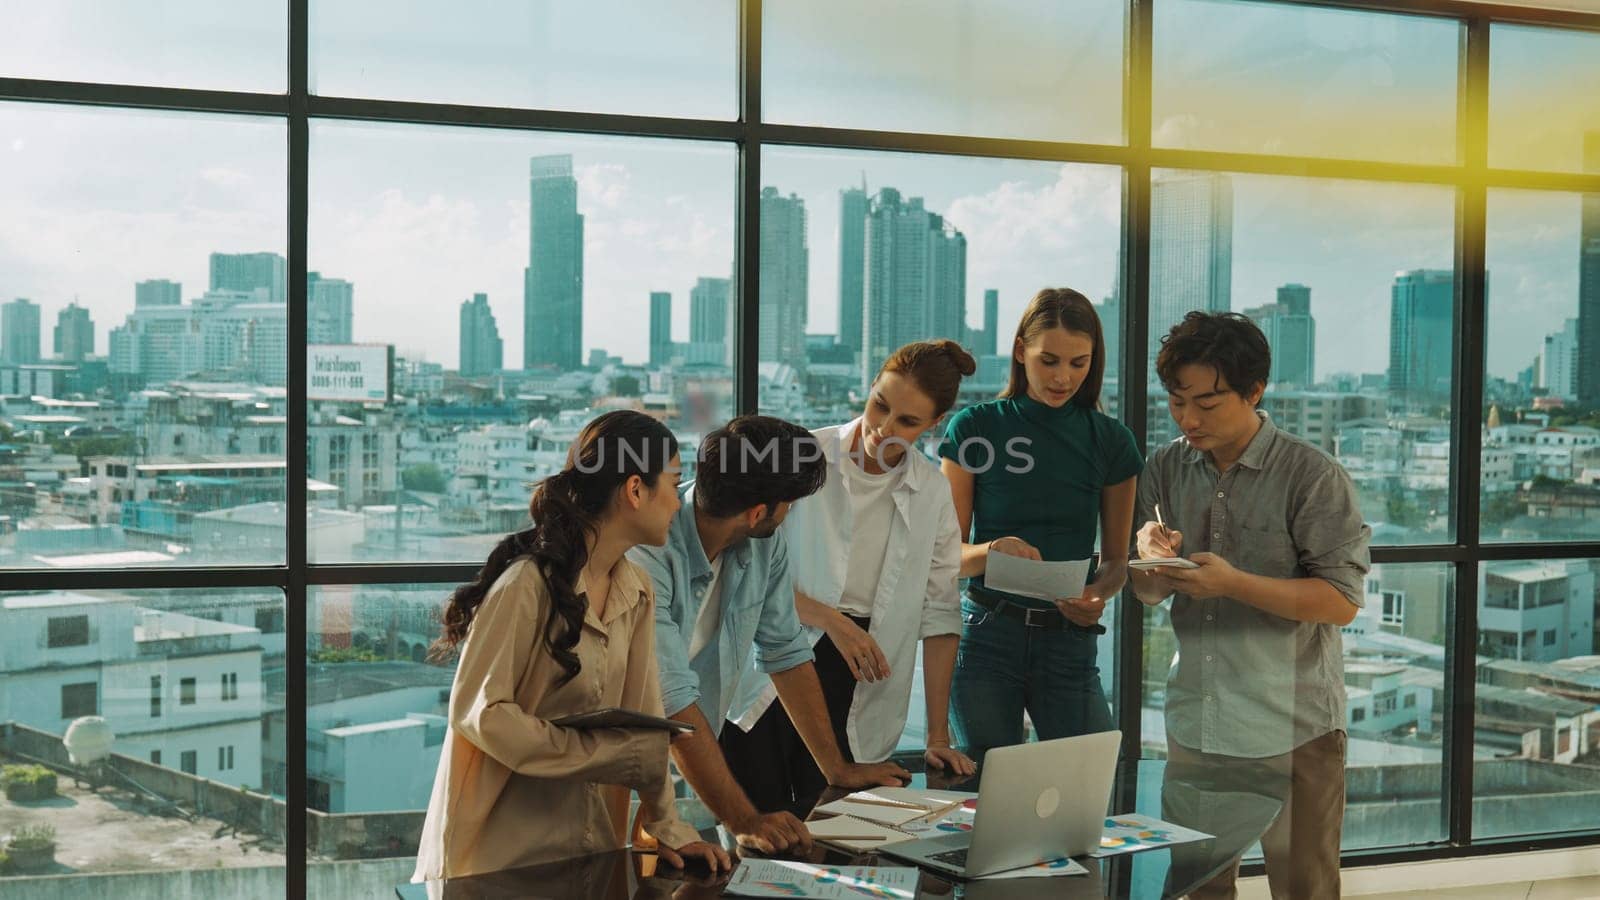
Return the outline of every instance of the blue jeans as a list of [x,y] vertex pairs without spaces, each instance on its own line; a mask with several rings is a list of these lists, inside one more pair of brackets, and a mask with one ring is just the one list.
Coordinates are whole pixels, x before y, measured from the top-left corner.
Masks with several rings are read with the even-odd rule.
[[1097,634],[1082,628],[1053,629],[1027,626],[1019,619],[997,614],[963,597],[962,610],[966,625],[960,643],[951,692],[953,740],[975,758],[991,748],[1024,742],[1023,713],[1026,709],[1040,741],[1105,731],[1115,728],[1096,665]]

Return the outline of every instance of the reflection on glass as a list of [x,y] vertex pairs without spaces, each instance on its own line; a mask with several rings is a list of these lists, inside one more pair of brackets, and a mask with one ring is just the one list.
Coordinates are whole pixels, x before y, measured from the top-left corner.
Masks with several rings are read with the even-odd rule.
[[1548,29],[1511,25],[1494,25],[1490,38],[1489,159],[1490,166],[1600,174],[1600,117],[1600,34],[1585,31]]
[[1448,19],[1233,0],[1170,0],[1155,5],[1152,140],[1163,147],[1451,164],[1456,158],[1455,118],[1460,24]]
[[1355,480],[1375,545],[1449,540],[1450,438],[1454,304],[1453,249],[1454,196],[1445,188],[1164,170],[1153,175],[1150,295],[1148,446],[1153,448],[1178,436],[1154,371],[1161,338],[1189,309],[1241,312],[1260,325],[1273,350],[1273,369],[1261,406],[1278,426],[1333,454]]
[[74,569],[193,564],[280,564],[283,560],[287,335],[284,123],[274,120],[0,104],[0,132],[11,136],[0,184],[9,211],[0,232],[11,274],[0,309],[0,566]]
[[53,0],[47,3],[11,3],[5,9],[6,28],[0,34],[0,76],[55,80],[282,93],[287,84],[288,3],[284,0],[268,0],[244,4],[221,4],[199,0],[161,0],[160,5],[100,3],[95,0]]
[[596,0],[592,2],[472,0],[445,5],[417,0],[376,4],[363,0],[318,0],[310,5],[310,90],[321,95],[611,113],[732,119],[736,111],[738,11],[737,0],[700,0],[688,6],[624,0]]
[[732,413],[733,148],[711,144],[316,123],[313,128],[309,260],[315,273],[309,294],[308,451],[312,505],[308,553],[315,562],[418,559],[481,561],[501,535],[526,526],[531,485],[559,468],[581,425],[606,409],[635,408],[663,418],[688,447]]
[[8,793],[0,819],[12,835],[25,826],[55,829],[54,863],[12,868],[12,875],[94,875],[152,869],[279,868],[260,877],[266,891],[282,881],[282,784],[273,778],[284,760],[284,731],[267,727],[272,711],[283,709],[284,596],[272,589],[205,590],[57,591],[0,594],[0,777]]
[[1487,263],[1493,276],[1488,313],[1488,346],[1485,392],[1487,415],[1483,454],[1482,535],[1486,541],[1600,540],[1600,490],[1593,475],[1600,469],[1600,368],[1600,230],[1600,196],[1540,192],[1490,191],[1488,199]]
[[847,0],[782,0],[763,4],[763,116],[770,121],[792,124],[1102,143],[1120,143],[1125,4],[1112,0],[1079,0],[1067,5],[1040,0],[905,2],[852,3]]
[[1594,701],[1600,682],[1600,663],[1594,655],[1597,567],[1595,560],[1549,560],[1482,563],[1479,578],[1479,634],[1473,753],[1473,833],[1477,838],[1550,833],[1594,827],[1591,799],[1600,789],[1596,755],[1600,750],[1600,714]]
[[[889,354],[904,343],[931,338],[955,339],[977,356],[978,372],[964,381],[956,409],[997,396],[1009,375],[1011,342],[1024,306],[1041,287],[1073,287],[1097,303],[1107,336],[1108,363],[1102,396],[1112,415],[1116,409],[1121,184],[1118,170],[1102,166],[834,151],[778,150],[763,152],[759,369],[761,410],[812,428],[843,423],[861,414],[867,386]],[[930,435],[929,453],[942,433]]]
[[[1364,605],[1353,622],[1342,629],[1347,743],[1346,796],[1342,845],[1345,850],[1424,843],[1443,838],[1443,746],[1448,732],[1444,706],[1445,644],[1450,628],[1453,592],[1451,567],[1444,564],[1376,564],[1367,577]],[[1143,755],[1163,759],[1168,753],[1165,723],[1168,673],[1178,650],[1167,606],[1146,609],[1144,655]]]

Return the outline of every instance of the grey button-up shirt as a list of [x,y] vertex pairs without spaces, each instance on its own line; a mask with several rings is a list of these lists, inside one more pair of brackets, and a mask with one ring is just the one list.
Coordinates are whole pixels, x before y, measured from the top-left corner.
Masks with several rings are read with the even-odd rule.
[[[1353,483],[1341,467],[1320,449],[1280,430],[1261,412],[1262,425],[1237,463],[1221,474],[1209,457],[1179,439],[1151,454],[1138,489],[1138,523],[1154,520],[1154,505],[1159,504],[1166,524],[1183,532],[1183,556],[1209,550],[1245,572],[1281,579],[1313,577],[1326,580],[1357,606],[1363,605],[1365,576],[1370,567],[1370,531],[1361,518]],[[1179,649],[1169,675],[1165,715],[1168,739],[1204,752],[1254,758],[1281,755],[1312,739],[1345,727],[1345,695],[1341,633],[1336,625],[1290,621],[1226,596],[1203,601],[1178,593],[1172,598],[1171,617]]]

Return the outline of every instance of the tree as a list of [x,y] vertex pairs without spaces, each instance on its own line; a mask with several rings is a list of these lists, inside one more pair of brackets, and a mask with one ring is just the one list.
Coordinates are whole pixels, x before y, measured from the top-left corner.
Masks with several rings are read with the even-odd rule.
[[402,484],[407,489],[427,493],[443,493],[446,489],[448,479],[440,467],[432,463],[423,463],[407,467],[401,473]]

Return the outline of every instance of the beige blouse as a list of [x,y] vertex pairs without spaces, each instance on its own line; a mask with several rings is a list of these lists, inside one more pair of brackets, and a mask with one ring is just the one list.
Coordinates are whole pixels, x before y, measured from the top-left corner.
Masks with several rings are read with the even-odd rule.
[[543,620],[553,611],[544,577],[528,557],[515,561],[491,587],[463,642],[449,703],[449,726],[424,824],[414,881],[447,878],[547,862],[622,847],[626,827],[607,810],[629,786],[640,791],[643,827],[661,843],[675,848],[700,837],[675,814],[665,746],[659,734],[617,729],[582,730],[550,725],[549,720],[613,705],[663,715],[654,645],[654,601],[649,579],[626,558],[616,564],[602,621],[589,609],[575,650],[583,668],[572,681],[556,686],[564,671],[543,645]]

